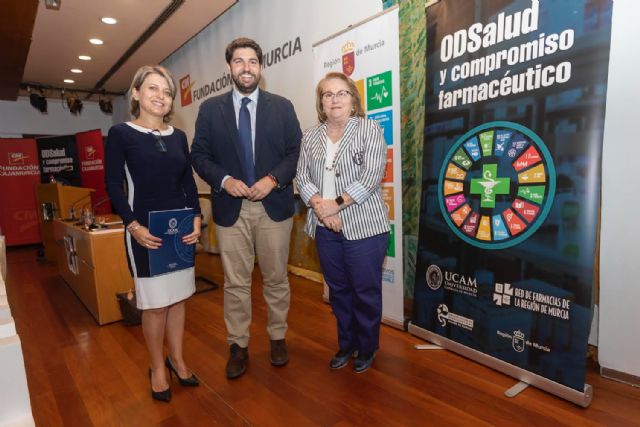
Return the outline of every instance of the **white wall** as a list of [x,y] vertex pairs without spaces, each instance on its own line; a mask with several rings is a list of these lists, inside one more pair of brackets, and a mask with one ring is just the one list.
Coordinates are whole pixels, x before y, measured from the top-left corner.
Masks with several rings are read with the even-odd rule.
[[640,14],[640,1],[614,1],[611,46],[603,153],[601,229],[599,355],[600,366],[640,377],[640,340],[637,335],[640,329],[640,252],[637,248],[640,243],[640,224],[639,218],[640,204],[637,189],[640,179],[638,175],[638,138],[640,127],[638,101],[640,97],[640,84],[637,73],[640,68],[640,57],[637,53],[637,45],[640,34],[637,18]]
[[[316,124],[314,67],[312,45],[333,34],[370,17],[382,10],[382,2],[377,0],[252,0],[239,2],[168,58],[162,63],[173,73],[178,85],[188,77],[194,90],[223,80],[229,70],[224,57],[225,48],[233,39],[243,36],[255,39],[268,57],[262,75],[261,88],[288,98],[293,104],[303,130]],[[175,115],[171,123],[185,132],[190,144],[194,135],[195,124],[200,104],[211,97],[231,90],[231,82],[224,81],[215,91],[201,97],[193,97],[193,102],[183,107],[178,96],[175,102]],[[196,183],[200,191],[206,192],[210,187],[196,175]],[[287,48],[286,59],[278,53],[280,60],[276,61],[275,50],[280,51]],[[301,50],[291,48],[297,39]],[[374,43],[380,39],[376,38],[369,42]]]
[[[241,36],[253,38],[259,43],[265,54],[293,43],[296,39],[300,39],[301,51],[292,52],[288,57],[276,62],[273,58],[270,66],[266,62],[262,75],[261,87],[268,91],[281,95],[291,100],[303,130],[317,123],[315,108],[315,88],[312,45],[333,34],[372,16],[382,10],[382,2],[378,0],[253,0],[239,2],[163,62],[173,73],[177,83],[188,74],[194,89],[215,81],[229,72],[224,56],[225,48],[230,41]],[[199,105],[210,97],[226,92],[232,88],[228,84],[205,98],[195,99],[192,104],[182,107],[177,98],[174,124],[185,131],[191,143]],[[376,37],[371,43],[378,42]]]
[[[120,96],[112,98],[113,113],[112,116],[112,123],[113,125],[131,120],[132,118],[129,112],[130,105],[129,100],[127,96]],[[180,102],[177,99],[176,102]]]
[[43,114],[30,105],[28,97],[21,97],[16,101],[0,101],[0,137],[19,137],[23,134],[66,135],[88,130],[101,129],[105,136],[112,123],[111,116],[101,112],[97,103],[83,101],[83,109],[80,115],[75,116],[70,113],[60,98],[48,98],[48,114]]

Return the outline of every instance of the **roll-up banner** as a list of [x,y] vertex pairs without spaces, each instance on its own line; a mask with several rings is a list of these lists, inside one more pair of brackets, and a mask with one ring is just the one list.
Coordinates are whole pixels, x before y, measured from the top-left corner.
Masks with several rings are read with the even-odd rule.
[[[383,322],[399,327],[404,325],[403,299],[402,220],[400,116],[398,7],[395,6],[345,30],[332,35],[313,45],[314,63],[314,81],[316,85],[328,72],[337,71],[342,72],[354,80],[359,91],[367,117],[374,120],[378,120],[383,130],[387,148],[387,167],[382,184],[383,198],[387,206],[391,223],[391,231],[389,245],[383,267]],[[325,285],[325,298],[328,290]]]
[[40,181],[40,172],[38,162],[38,154],[35,139],[0,139],[0,229],[5,236],[7,246],[39,243],[41,239],[37,217],[38,213],[36,197],[36,186]]
[[38,138],[37,143],[42,183],[56,182],[60,182],[66,185],[80,186],[81,184],[79,163],[76,143],[73,135],[66,135],[64,136],[58,136]]
[[102,214],[111,213],[111,208],[110,201],[107,194],[104,176],[104,147],[101,129],[77,133],[75,137],[80,165],[81,185],[86,188],[91,188],[96,190],[91,195],[94,214]]
[[585,407],[591,402],[591,387],[585,384],[586,352],[593,305],[594,261],[598,222],[602,143],[611,27],[611,0],[540,1],[534,0],[498,1],[443,0],[427,8],[427,95],[420,225],[413,318],[409,330],[415,334]]

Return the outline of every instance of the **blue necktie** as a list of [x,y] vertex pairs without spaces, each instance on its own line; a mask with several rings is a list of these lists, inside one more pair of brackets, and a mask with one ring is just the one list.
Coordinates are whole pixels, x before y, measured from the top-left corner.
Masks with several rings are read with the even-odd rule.
[[244,156],[242,160],[242,164],[246,186],[252,186],[255,182],[255,174],[253,158],[252,138],[251,127],[251,120],[247,105],[252,100],[245,96],[241,101],[241,105],[239,113],[239,124],[238,128],[240,145],[241,145]]

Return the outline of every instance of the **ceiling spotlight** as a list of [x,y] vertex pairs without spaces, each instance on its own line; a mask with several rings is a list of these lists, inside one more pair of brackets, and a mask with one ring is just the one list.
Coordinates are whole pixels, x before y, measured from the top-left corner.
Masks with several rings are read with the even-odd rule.
[[78,56],[79,59],[84,61],[88,61],[92,59],[90,56],[85,55],[82,55]]
[[65,83],[72,84],[76,82],[72,79],[64,79],[63,82]]
[[61,1],[62,0],[44,0],[45,6],[48,9],[58,10],[60,9]]
[[35,93],[31,93],[31,89],[29,88],[27,89],[30,94],[30,104],[35,108],[42,113],[47,113],[47,101],[44,95],[44,93],[41,88],[39,94]]
[[115,18],[109,17],[102,17],[101,20],[104,24],[111,25],[113,25],[117,23],[117,21]]
[[82,102],[80,99],[72,95],[70,95],[66,98],[66,102],[70,112],[75,115],[77,115],[81,113],[83,107]]
[[95,38],[91,38],[93,39],[89,39],[89,42],[94,45],[102,45],[104,43],[101,39]]
[[70,69],[70,70],[72,73],[79,74],[83,72],[81,69],[73,68],[75,69]]

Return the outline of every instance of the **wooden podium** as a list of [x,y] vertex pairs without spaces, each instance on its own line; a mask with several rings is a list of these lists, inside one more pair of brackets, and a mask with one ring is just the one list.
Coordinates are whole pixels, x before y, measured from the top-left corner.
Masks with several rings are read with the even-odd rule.
[[53,219],[64,219],[70,217],[72,208],[78,213],[83,206],[91,205],[91,193],[96,190],[87,188],[63,185],[59,183],[53,183],[49,184],[38,184],[36,192],[39,213],[38,218],[44,248],[45,259],[52,261],[56,261],[55,241],[53,235]]
[[88,231],[72,222],[66,222],[58,219],[52,220],[53,226],[54,246],[57,253],[58,266],[60,274],[100,325],[120,320],[121,314],[116,297],[116,293],[127,291],[134,287],[133,281],[129,270],[125,253],[124,234],[124,226],[117,215],[106,215],[108,228],[94,231]]

